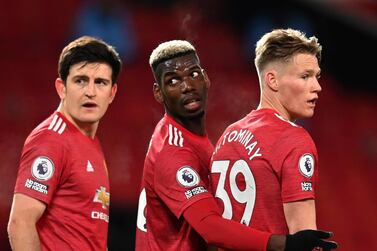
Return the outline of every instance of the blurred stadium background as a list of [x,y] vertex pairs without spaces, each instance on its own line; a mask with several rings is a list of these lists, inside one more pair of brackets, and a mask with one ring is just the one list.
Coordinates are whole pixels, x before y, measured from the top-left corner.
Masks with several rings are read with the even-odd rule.
[[111,185],[111,208],[109,238],[109,250],[134,250],[134,242],[138,196],[144,157],[153,128],[162,115],[163,110],[154,100],[152,94],[153,78],[148,65],[149,53],[161,42],[172,39],[188,39],[196,45],[204,67],[212,80],[208,113],[208,134],[214,143],[226,126],[244,115],[257,106],[259,94],[256,74],[253,64],[253,47],[259,36],[274,27],[291,27],[303,30],[309,35],[316,35],[323,46],[322,76],[321,83],[323,88],[314,118],[299,122],[311,133],[317,145],[320,162],[320,179],[317,202],[318,228],[333,230],[342,251],[377,250],[377,239],[372,235],[377,226],[377,191],[376,187],[377,167],[377,82],[376,78],[377,40],[377,2],[373,0],[330,0],[244,1],[212,0],[202,1],[142,0],[138,1],[102,0],[81,1],[77,0],[54,1],[44,0],[23,1],[19,0],[1,0],[0,5],[0,63],[1,75],[0,110],[0,250],[10,250],[6,230],[20,153],[25,138],[34,127],[56,109],[59,101],[53,84],[57,74],[57,63],[60,52],[66,43],[80,34],[96,35],[115,45],[121,53],[124,61],[124,68],[120,78],[117,97],[101,124],[99,134],[108,162]]

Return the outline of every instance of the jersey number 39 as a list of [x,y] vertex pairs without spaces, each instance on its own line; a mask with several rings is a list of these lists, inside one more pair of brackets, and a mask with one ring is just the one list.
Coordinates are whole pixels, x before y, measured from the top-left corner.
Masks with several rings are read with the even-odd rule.
[[[215,196],[223,201],[224,207],[224,211],[221,217],[228,219],[232,219],[233,215],[233,207],[229,196],[233,196],[234,200],[241,204],[245,204],[244,210],[240,222],[245,225],[249,225],[253,211],[255,203],[256,193],[256,189],[255,180],[253,175],[246,161],[242,160],[236,161],[230,168],[229,176],[227,175],[230,164],[230,160],[220,160],[212,162],[211,173],[219,173],[220,175],[217,186]],[[244,185],[245,189],[241,190],[237,184],[236,178],[238,175],[242,175],[244,179],[245,184]],[[225,183],[227,180],[229,183],[230,191],[225,190]]]

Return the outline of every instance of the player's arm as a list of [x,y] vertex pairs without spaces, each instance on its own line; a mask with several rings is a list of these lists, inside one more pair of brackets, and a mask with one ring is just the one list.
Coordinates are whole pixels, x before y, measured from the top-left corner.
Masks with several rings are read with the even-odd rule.
[[309,199],[307,200],[297,201],[283,204],[284,212],[287,224],[289,229],[289,233],[295,233],[301,230],[308,229],[317,229],[316,222],[316,216],[315,203],[314,199]]
[[12,250],[17,251],[37,251],[41,250],[40,246],[40,242],[36,227],[36,224],[42,215],[46,208],[46,205],[42,202],[38,200],[23,194],[17,193],[14,195],[9,221],[8,226],[8,230],[9,238]]
[[[224,248],[238,250],[266,251],[268,241],[271,235],[270,233],[265,232],[253,229],[231,220],[223,219],[220,214],[216,203],[213,198],[205,198],[196,202],[187,208],[183,213],[185,219],[199,234],[208,244]],[[278,250],[284,250],[285,237],[282,241],[282,245],[281,249],[275,249]]]
[[300,231],[294,234],[284,235],[278,235],[256,230],[236,222],[222,218],[218,210],[217,204],[213,198],[206,198],[196,202],[187,208],[183,213],[185,219],[199,234],[208,244],[224,248],[238,250],[261,251],[311,251],[315,247],[322,247],[324,251],[328,251],[337,248],[336,242],[325,240],[333,235],[328,232],[317,230],[306,230]]
[[318,159],[315,145],[310,136],[304,129],[300,128],[292,127],[291,130],[286,130],[274,153],[283,162],[277,162],[276,165],[281,166],[281,193],[285,218],[290,234],[305,229],[317,229],[316,222],[315,197],[317,188],[318,170]]

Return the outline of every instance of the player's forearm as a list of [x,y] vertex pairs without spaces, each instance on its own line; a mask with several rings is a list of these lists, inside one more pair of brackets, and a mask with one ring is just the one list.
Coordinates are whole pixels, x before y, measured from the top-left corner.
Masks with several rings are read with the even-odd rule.
[[246,226],[240,224],[236,222],[224,219],[217,215],[212,215],[205,218],[199,226],[197,230],[206,241],[209,244],[224,248],[237,250],[264,251],[266,250],[268,240],[271,234],[264,232],[252,229]]
[[297,221],[293,221],[288,224],[289,232],[291,234],[293,234],[303,230],[311,229],[312,230],[317,230],[317,225],[316,227],[315,221],[308,222],[310,221],[304,222],[299,220]]
[[14,220],[11,219],[8,226],[9,242],[10,240],[11,247],[13,251],[39,251],[41,250],[39,237],[35,226],[30,224]]
[[220,214],[218,207],[213,197],[203,199],[193,204],[184,211],[184,217],[188,223],[192,226],[207,243],[220,247],[228,249],[256,251],[266,251],[268,241],[271,234],[269,233],[253,229],[234,221],[223,219]]
[[288,203],[283,204],[285,216],[290,235],[299,231],[307,229],[311,229],[315,230],[317,229],[316,222],[316,218],[315,201],[312,199],[306,200]]

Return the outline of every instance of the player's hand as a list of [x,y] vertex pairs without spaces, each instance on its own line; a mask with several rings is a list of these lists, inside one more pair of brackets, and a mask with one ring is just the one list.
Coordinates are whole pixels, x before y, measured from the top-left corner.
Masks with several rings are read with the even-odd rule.
[[332,249],[336,249],[338,246],[335,241],[325,240],[333,236],[332,232],[323,231],[319,230],[303,230],[294,234],[290,234],[286,236],[286,240],[285,251],[312,251],[316,247],[321,247],[323,251],[329,251]]

